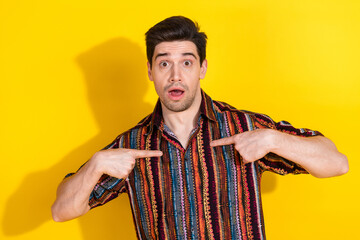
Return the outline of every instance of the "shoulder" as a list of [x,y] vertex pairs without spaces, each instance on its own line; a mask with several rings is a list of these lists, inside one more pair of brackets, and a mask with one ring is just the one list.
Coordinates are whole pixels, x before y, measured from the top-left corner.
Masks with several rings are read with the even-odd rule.
[[268,128],[281,131],[287,133],[295,135],[304,136],[312,136],[323,135],[318,131],[311,130],[307,128],[296,128],[286,121],[275,122],[272,118],[265,114],[261,113],[254,112],[246,110],[240,110],[224,102],[220,101],[213,101],[213,107],[217,120],[221,124],[234,124],[237,128],[243,131],[252,130],[262,128]]
[[275,123],[268,115],[251,111],[247,110],[240,110],[227,103],[220,101],[213,101],[213,103],[214,109],[217,114],[224,115],[230,115],[235,116],[240,120],[242,120],[248,122],[252,122],[252,124],[258,125],[259,128],[264,127],[273,128],[275,124]]

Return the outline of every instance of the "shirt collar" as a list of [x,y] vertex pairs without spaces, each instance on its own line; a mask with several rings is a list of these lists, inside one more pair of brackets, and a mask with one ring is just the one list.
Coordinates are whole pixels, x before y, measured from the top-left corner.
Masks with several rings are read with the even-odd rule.
[[[199,111],[200,111],[200,116],[202,116],[212,121],[216,121],[216,119],[212,99],[201,89],[202,100],[201,103]],[[162,109],[160,100],[158,98],[158,100],[154,109],[151,120],[150,125],[150,129],[149,134],[153,129],[155,127],[160,128],[163,124]]]

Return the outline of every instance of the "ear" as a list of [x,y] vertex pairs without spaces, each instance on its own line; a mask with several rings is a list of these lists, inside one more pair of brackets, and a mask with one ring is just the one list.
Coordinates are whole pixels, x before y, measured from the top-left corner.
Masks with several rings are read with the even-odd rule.
[[200,72],[200,79],[206,78],[205,77],[207,70],[207,59],[204,59],[201,65]]
[[153,81],[151,69],[150,63],[148,62],[147,61],[148,74],[149,80],[152,81]]

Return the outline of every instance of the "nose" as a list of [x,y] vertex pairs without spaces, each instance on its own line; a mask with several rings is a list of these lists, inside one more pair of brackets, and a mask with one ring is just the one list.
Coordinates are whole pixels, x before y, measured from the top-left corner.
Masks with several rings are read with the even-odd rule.
[[171,75],[170,80],[172,82],[176,82],[181,81],[181,72],[180,67],[175,64],[172,67],[171,71]]

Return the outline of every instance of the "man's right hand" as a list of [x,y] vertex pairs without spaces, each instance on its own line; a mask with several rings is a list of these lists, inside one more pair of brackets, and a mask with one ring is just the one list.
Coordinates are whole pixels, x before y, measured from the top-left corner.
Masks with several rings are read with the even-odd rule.
[[63,181],[59,186],[57,192],[57,197],[52,207],[52,213],[54,221],[66,221],[80,216],[89,211],[90,207],[88,203],[90,194],[101,176],[104,174],[121,179],[126,178],[134,168],[136,159],[152,157],[161,157],[163,152],[155,150],[139,150],[118,148],[120,149],[113,149],[103,150],[96,153],[93,156],[77,173]]
[[114,177],[121,179],[122,178],[126,178],[131,172],[135,165],[136,159],[143,158],[154,157],[158,157],[162,156],[162,152],[157,150],[142,150],[132,149],[119,148],[115,149],[109,149],[100,151],[94,154],[90,161],[93,161],[96,167],[94,168],[99,172]]

